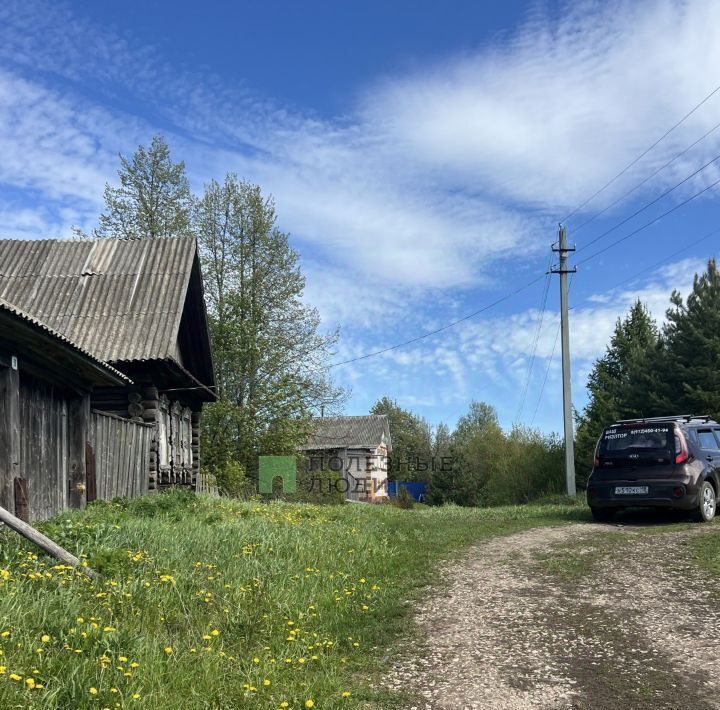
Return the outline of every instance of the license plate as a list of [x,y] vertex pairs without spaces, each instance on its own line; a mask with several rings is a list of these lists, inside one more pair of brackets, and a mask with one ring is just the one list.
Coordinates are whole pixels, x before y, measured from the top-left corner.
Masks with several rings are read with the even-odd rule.
[[644,495],[648,494],[649,490],[649,486],[626,486],[622,487],[615,487],[615,495]]

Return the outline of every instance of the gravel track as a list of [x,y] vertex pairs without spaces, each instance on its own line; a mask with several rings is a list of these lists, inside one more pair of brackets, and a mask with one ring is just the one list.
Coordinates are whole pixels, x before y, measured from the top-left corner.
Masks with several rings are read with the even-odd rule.
[[428,591],[413,613],[417,634],[397,651],[397,660],[383,682],[387,687],[411,693],[420,698],[407,708],[417,710],[566,710],[720,708],[720,678],[716,670],[720,652],[720,597],[705,574],[690,561],[686,541],[697,535],[717,534],[715,524],[682,529],[575,524],[561,527],[535,529],[473,546],[463,558],[439,570],[441,583]]

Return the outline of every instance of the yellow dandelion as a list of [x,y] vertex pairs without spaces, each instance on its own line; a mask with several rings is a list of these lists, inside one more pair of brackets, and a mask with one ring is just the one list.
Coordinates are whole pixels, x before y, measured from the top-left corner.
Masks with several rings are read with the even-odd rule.
[[342,697],[345,698],[349,697],[350,696],[350,692],[349,691],[345,691],[342,693]]
[[25,682],[28,689],[33,689],[36,687],[36,683],[34,678],[26,678]]
[[307,699],[305,702],[305,708],[306,708],[310,709],[314,707],[314,701],[311,699]]
[[14,681],[18,681],[22,680],[22,676],[19,675],[15,673],[11,673],[13,674],[10,674],[9,678]]
[[173,651],[172,647],[168,646],[167,645],[164,649],[164,652],[169,655],[172,655]]
[[41,641],[44,643],[46,643],[50,641],[51,637],[47,634],[43,634],[41,637]]
[[264,679],[263,681],[263,685],[266,686],[266,687],[271,685],[271,681],[268,679]]
[[98,692],[97,688],[93,687],[92,686],[89,690],[89,693],[94,696],[95,696],[99,693]]

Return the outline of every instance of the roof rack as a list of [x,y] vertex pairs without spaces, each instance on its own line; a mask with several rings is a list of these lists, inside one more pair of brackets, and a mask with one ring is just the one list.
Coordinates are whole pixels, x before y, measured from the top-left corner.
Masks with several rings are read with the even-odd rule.
[[675,422],[680,421],[689,422],[695,420],[704,421],[706,422],[712,419],[710,415],[701,415],[683,414],[681,415],[640,418],[627,419],[623,420],[619,420],[614,423],[618,424],[641,423],[648,422]]

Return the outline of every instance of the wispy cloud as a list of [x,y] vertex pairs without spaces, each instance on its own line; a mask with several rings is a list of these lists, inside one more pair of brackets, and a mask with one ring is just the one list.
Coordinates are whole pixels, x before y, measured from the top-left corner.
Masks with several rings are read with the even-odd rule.
[[[282,227],[291,231],[308,272],[308,298],[319,306],[328,325],[345,324],[338,359],[359,356],[466,314],[468,303],[492,300],[488,295],[542,270],[553,222],[606,181],[710,91],[719,80],[709,69],[720,65],[720,5],[699,0],[567,4],[551,17],[537,10],[523,27],[489,45],[401,75],[379,77],[357,90],[357,101],[340,117],[318,115],[312,108],[290,109],[247,88],[252,77],[238,77],[232,86],[206,72],[169,65],[156,48],[139,45],[133,38],[86,21],[64,4],[8,1],[0,7],[0,234],[10,236],[60,236],[73,224],[88,228],[99,211],[104,181],[114,181],[118,151],[128,153],[156,132],[166,133],[176,156],[185,158],[194,188],[230,170],[259,183],[276,197]],[[533,341],[537,311],[503,312],[501,316],[470,322],[453,332],[342,370],[357,391],[372,391],[368,378],[416,388],[418,371],[440,382],[436,400],[467,399],[473,373],[482,372],[485,387],[515,393],[523,379]],[[588,302],[573,312],[574,346],[580,369],[602,351],[615,320],[637,295],[658,308],[674,279],[661,273],[630,289]],[[592,205],[600,207],[708,130],[716,122],[720,93]],[[643,187],[646,193],[658,192],[720,151],[719,131]],[[557,322],[548,315],[537,346],[538,361],[543,367],[553,345]]]
[[[383,78],[363,90],[356,110],[337,120],[288,111],[243,88],[229,87],[210,75],[200,77],[167,65],[155,50],[82,20],[64,7],[42,3],[8,3],[0,14],[3,26],[0,56],[11,69],[2,74],[3,124],[6,132],[3,182],[40,188],[51,198],[74,196],[97,203],[103,181],[112,177],[110,156],[120,148],[131,151],[139,137],[154,130],[168,130],[185,156],[197,184],[230,168],[260,182],[280,200],[282,222],[334,264],[372,276],[379,258],[392,265],[396,281],[433,287],[469,286],[485,279],[493,260],[521,252],[526,256],[545,247],[548,219],[584,197],[710,89],[714,78],[695,68],[717,66],[720,58],[720,6],[702,2],[665,2],[570,5],[558,21],[536,12],[531,21],[514,35],[478,52],[454,57],[410,75]],[[708,126],[714,111],[696,116],[651,156],[656,163]],[[55,74],[70,82],[62,97],[42,79]],[[133,96],[155,115],[157,126],[133,112]],[[113,101],[122,108],[111,116],[106,106]],[[16,76],[32,69],[33,81]],[[713,151],[710,140],[698,152]],[[33,161],[23,161],[31,149]]]

